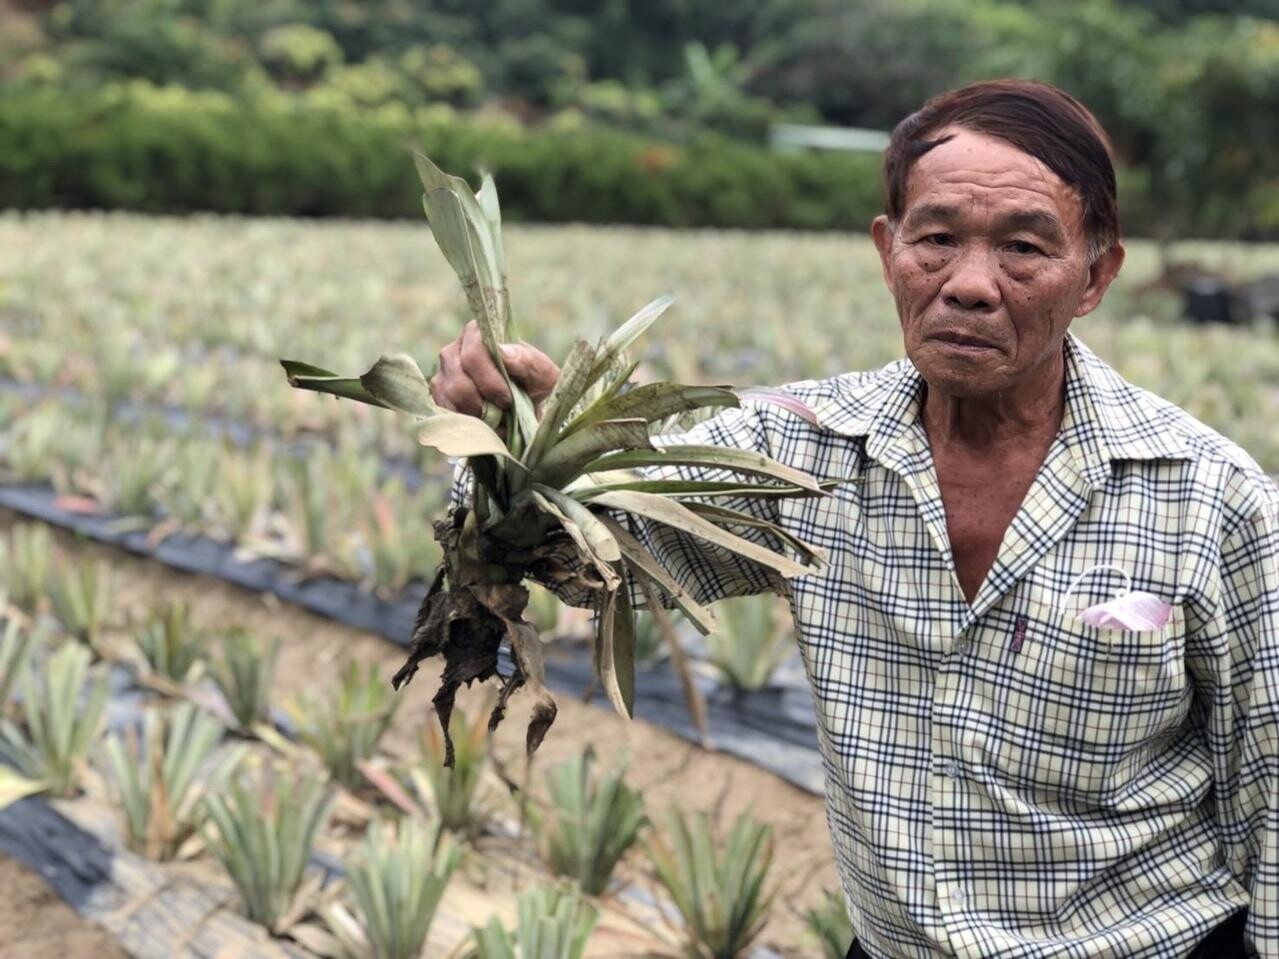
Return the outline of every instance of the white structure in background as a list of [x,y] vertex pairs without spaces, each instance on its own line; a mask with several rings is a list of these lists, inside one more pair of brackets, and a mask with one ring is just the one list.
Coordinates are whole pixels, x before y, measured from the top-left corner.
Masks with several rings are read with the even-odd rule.
[[883,152],[889,144],[890,135],[886,132],[866,129],[828,126],[815,126],[781,123],[770,126],[769,139],[771,148],[779,152],[798,152],[805,149],[838,150],[861,152]]

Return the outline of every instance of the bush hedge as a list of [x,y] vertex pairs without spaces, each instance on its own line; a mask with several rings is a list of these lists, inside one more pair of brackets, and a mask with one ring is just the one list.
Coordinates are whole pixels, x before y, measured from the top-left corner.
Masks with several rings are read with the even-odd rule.
[[683,227],[865,229],[880,207],[880,160],[874,155],[780,154],[712,137],[681,145],[656,144],[627,134],[587,126],[577,130],[525,129],[513,123],[428,109],[413,113],[398,105],[369,111],[270,93],[249,99],[131,82],[76,96],[50,89],[16,87],[0,90],[0,206],[14,208],[119,208],[149,212],[209,211],[266,215],[384,217],[420,216],[420,190],[407,152],[418,145],[446,169],[469,174],[484,167],[499,179],[505,217],[515,220],[650,224]]

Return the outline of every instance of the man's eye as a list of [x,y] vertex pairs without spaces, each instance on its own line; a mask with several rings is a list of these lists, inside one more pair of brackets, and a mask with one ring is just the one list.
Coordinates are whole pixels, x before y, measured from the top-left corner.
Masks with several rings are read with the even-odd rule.
[[954,245],[954,239],[952,235],[944,233],[935,233],[923,237],[922,242],[927,245],[940,246],[944,246],[948,247]]
[[1024,241],[1014,241],[1008,244],[1008,249],[1012,252],[1019,255],[1032,255],[1041,254],[1042,250],[1034,244]]

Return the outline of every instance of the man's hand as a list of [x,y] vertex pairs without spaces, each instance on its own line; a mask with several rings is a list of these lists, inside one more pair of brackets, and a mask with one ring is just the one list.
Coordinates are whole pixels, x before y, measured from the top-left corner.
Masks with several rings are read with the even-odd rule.
[[[512,397],[503,376],[488,353],[475,320],[466,325],[461,335],[439,352],[439,370],[430,382],[431,396],[440,407],[469,415],[482,416],[485,400],[503,409],[510,408]],[[532,346],[521,344],[502,344],[503,361],[512,380],[527,392],[536,406],[550,394],[559,376],[559,367],[546,355]]]

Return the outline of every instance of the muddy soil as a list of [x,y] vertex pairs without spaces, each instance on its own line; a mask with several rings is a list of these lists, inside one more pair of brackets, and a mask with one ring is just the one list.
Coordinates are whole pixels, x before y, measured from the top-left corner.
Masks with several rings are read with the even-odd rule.
[[[522,757],[528,697],[514,696],[506,721],[496,735],[496,754],[511,774],[538,796],[542,769],[592,746],[605,765],[622,760],[628,764],[628,783],[643,792],[648,813],[657,819],[673,804],[686,811],[709,810],[726,829],[742,810],[774,828],[775,850],[771,876],[778,893],[762,942],[789,957],[813,956],[816,947],[804,932],[803,910],[819,905],[824,890],[838,888],[822,800],[749,763],[696,746],[660,728],[638,721],[624,721],[608,710],[558,692],[559,715],[529,770]],[[321,693],[334,682],[347,659],[377,662],[388,679],[404,660],[403,650],[381,638],[333,622],[259,594],[216,580],[187,574],[58,532],[59,546],[70,554],[107,560],[115,575],[117,622],[166,600],[189,601],[199,621],[210,627],[245,626],[265,642],[277,635],[282,642],[274,700],[278,705],[302,692]],[[435,720],[429,700],[437,685],[438,665],[428,661],[402,695],[405,699],[383,747],[393,756],[410,756],[416,753],[416,729]],[[645,890],[653,887],[642,875],[643,857],[632,856],[624,876]],[[488,691],[464,689],[457,701],[467,711],[480,710]],[[532,858],[527,844],[502,842],[492,851],[512,857]],[[24,519],[0,510],[0,532]],[[484,871],[509,878],[522,870],[505,870],[498,861]],[[23,925],[29,935],[42,934],[44,920]],[[12,941],[0,924],[0,944]],[[50,925],[49,936],[65,925],[60,921]],[[515,806],[507,800],[503,806],[511,815]]]

